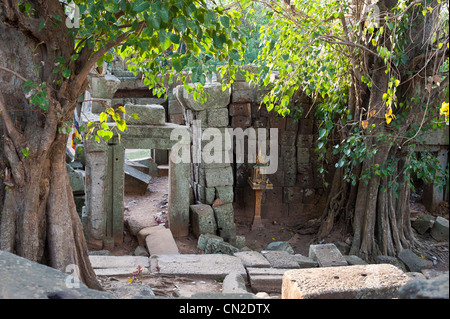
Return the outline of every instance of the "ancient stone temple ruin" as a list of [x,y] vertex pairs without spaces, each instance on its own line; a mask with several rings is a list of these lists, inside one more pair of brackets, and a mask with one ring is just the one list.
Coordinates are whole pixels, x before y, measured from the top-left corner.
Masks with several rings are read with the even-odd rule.
[[[315,152],[319,123],[313,119],[313,104],[307,96],[300,95],[295,98],[296,107],[306,110],[301,117],[294,113],[282,118],[260,106],[264,90],[250,85],[240,73],[230,89],[223,90],[221,83],[214,80],[204,85],[204,90],[209,96],[205,103],[198,101],[178,83],[168,87],[168,99],[154,97],[143,82],[131,72],[127,71],[123,61],[117,60],[101,72],[92,73],[89,78],[90,84],[84,100],[77,113],[78,121],[85,125],[90,121],[99,121],[100,114],[108,107],[124,106],[128,114],[138,113],[139,120],[127,115],[127,131],[123,133],[120,140],[115,136],[106,144],[87,139],[78,147],[75,156],[85,167],[67,167],[77,184],[73,182],[74,193],[82,219],[86,237],[91,247],[101,249],[122,242],[124,222],[124,181],[129,175],[146,187],[149,177],[125,159],[125,149],[150,149],[152,156],[144,163],[148,171],[164,165],[169,177],[169,228],[174,237],[187,236],[191,231],[197,238],[202,234],[214,234],[239,247],[244,239],[236,235],[235,217],[239,217],[251,223],[255,213],[255,204],[259,208],[262,221],[289,218],[305,221],[321,217],[328,194],[323,181],[332,182],[318,172],[319,164]],[[256,158],[260,153],[278,164],[276,170],[267,175],[271,187],[267,187],[259,199],[249,183]],[[439,137],[430,139],[428,146],[441,155],[443,167],[448,160],[448,141]],[[448,192],[436,190],[432,185],[427,188],[428,203],[431,207],[443,200]],[[188,162],[178,162],[170,161],[173,145],[189,158]],[[265,133],[266,148],[260,149],[260,131]],[[203,155],[213,150],[215,161],[206,161]],[[335,166],[330,166],[329,171],[331,177]],[[189,138],[178,139],[181,135]]]

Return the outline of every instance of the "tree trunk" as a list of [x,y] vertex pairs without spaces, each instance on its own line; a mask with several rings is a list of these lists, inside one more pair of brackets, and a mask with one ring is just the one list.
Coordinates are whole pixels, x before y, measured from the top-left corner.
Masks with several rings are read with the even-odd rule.
[[[333,183],[338,183],[337,189],[344,190],[351,188],[345,192],[347,198],[343,201],[337,201],[336,193],[331,190],[328,204],[322,218],[322,225],[318,234],[319,239],[326,237],[330,232],[334,220],[340,216],[337,212],[344,212],[351,218],[345,218],[352,223],[353,238],[350,254],[358,255],[367,260],[374,261],[376,256],[380,254],[395,256],[404,249],[418,249],[423,248],[414,236],[410,222],[409,199],[410,191],[409,186],[408,159],[410,150],[402,137],[411,126],[424,120],[427,110],[443,92],[444,82],[440,83],[440,88],[427,91],[429,77],[439,74],[438,66],[444,59],[445,51],[428,57],[433,32],[439,17],[439,10],[435,10],[424,19],[421,10],[410,8],[408,14],[411,22],[410,29],[405,39],[404,50],[408,56],[409,62],[405,64],[399,64],[398,68],[391,65],[391,71],[386,71],[386,64],[379,56],[363,51],[359,60],[353,55],[352,64],[353,69],[364,70],[373,82],[370,89],[362,83],[357,72],[353,72],[350,94],[356,94],[349,98],[349,109],[356,120],[367,120],[370,125],[375,122],[377,131],[366,137],[366,145],[369,149],[373,145],[378,150],[375,156],[362,162],[359,174],[376,167],[382,167],[390,160],[392,170],[387,176],[382,174],[372,174],[369,180],[361,180],[354,186],[345,185],[339,180],[340,170],[336,170],[336,175]],[[393,76],[402,83],[397,89],[397,106],[403,102],[410,107],[399,111],[407,111],[408,115],[399,128],[387,126],[384,118],[386,103],[382,95],[387,92],[389,80]],[[376,2],[381,14],[379,21],[382,27],[385,13],[390,11],[398,1],[383,0]],[[378,141],[375,137],[379,133],[385,135],[387,128],[393,137],[388,141]],[[387,40],[382,44],[389,48],[393,45]],[[429,5],[436,9],[437,2],[433,1]],[[359,46],[371,46],[362,41]],[[415,102],[411,102],[413,96],[418,98]],[[425,249],[420,253],[429,254]],[[385,25],[385,33],[389,31]],[[329,204],[334,201],[336,205]],[[375,47],[371,50],[376,51]]]
[[[77,70],[76,62],[69,65],[72,75],[70,79],[63,78],[61,73],[54,73],[55,58],[60,57],[69,62],[74,46],[73,39],[62,24],[52,26],[46,17],[56,14],[64,18],[64,11],[59,1],[53,1],[39,2],[34,3],[35,16],[22,15],[15,1],[0,1],[0,86],[0,133],[2,137],[0,148],[1,189],[0,196],[0,249],[11,252],[36,262],[45,264],[65,272],[69,265],[77,265],[79,279],[90,288],[102,289],[91,266],[80,218],[77,214],[66,168],[65,155],[68,136],[64,129],[68,121],[73,120],[73,113],[77,99],[86,86],[86,80],[77,79],[77,86],[72,83]],[[23,86],[26,80],[31,80],[37,84],[46,83],[46,96],[49,102],[48,110],[42,110],[30,103]],[[43,30],[36,31],[41,21],[46,21],[47,25]]]

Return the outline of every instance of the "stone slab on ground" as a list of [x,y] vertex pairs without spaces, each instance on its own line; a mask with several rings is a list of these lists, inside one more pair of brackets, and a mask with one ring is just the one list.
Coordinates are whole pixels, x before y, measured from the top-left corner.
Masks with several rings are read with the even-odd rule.
[[91,264],[94,269],[119,268],[136,268],[139,266],[148,268],[150,265],[148,257],[138,256],[105,256],[89,255],[89,257]]
[[309,257],[318,262],[321,267],[347,266],[348,264],[343,256],[335,245],[331,243],[327,243],[329,244],[310,245],[309,250]]
[[437,277],[431,278],[433,279],[413,280],[409,281],[406,285],[400,288],[399,293],[399,299],[449,299],[449,273]]
[[355,255],[344,255],[345,260],[347,261],[348,265],[364,265],[368,264],[368,263],[359,257]]
[[252,268],[250,266],[247,270],[249,278],[249,281],[253,290],[258,291],[256,292],[280,293],[281,291],[283,276],[286,271],[289,271],[289,269],[273,268]]
[[206,254],[202,255],[188,254],[181,254],[177,255],[154,255],[150,257],[150,269],[152,273],[167,275],[178,275],[190,277],[199,277],[203,276],[206,278],[223,278],[227,275],[234,272],[239,274],[245,278],[247,278],[247,273],[239,258],[233,256],[218,254]]
[[256,251],[241,251],[243,252],[238,252],[233,255],[237,257],[238,257],[246,268],[250,267],[261,268],[267,268],[271,267],[271,266],[268,260],[260,253]]
[[179,254],[179,251],[171,231],[167,228],[161,225],[159,225],[147,230],[147,235],[145,239],[146,246],[150,256],[154,255],[163,254]]
[[273,242],[269,243],[265,249],[266,250],[270,251],[274,250],[279,251],[285,251],[289,253],[290,254],[294,254],[294,250],[293,249],[288,242],[284,241],[275,241],[277,242]]
[[58,299],[110,299],[115,297],[111,294],[88,288],[83,283],[74,280],[73,272],[73,268],[67,268],[67,274],[53,268],[33,262],[29,260],[7,252],[0,250],[0,276],[1,280],[0,287],[0,299],[49,299],[53,298]]
[[240,274],[234,272],[229,274],[224,278],[223,283],[223,293],[247,293],[247,291],[244,279]]
[[282,293],[282,299],[331,299],[335,298],[342,299],[378,299],[397,298],[399,295],[399,289],[410,281],[411,279],[398,268],[389,264],[373,264],[369,265],[358,265],[343,267],[322,267],[311,269],[288,270],[283,276]]
[[158,225],[153,215],[146,212],[136,213],[136,212],[132,214],[124,214],[124,220],[130,231],[132,235],[138,236],[139,243],[141,245],[145,245],[145,240],[146,234],[141,242],[138,235],[144,228],[154,227]]
[[298,264],[298,268],[308,268],[317,267],[319,266],[317,261],[315,261],[311,258],[304,256],[300,254],[295,254],[291,256]]
[[[124,267],[122,268],[106,268],[94,269],[95,274],[98,276],[131,276],[132,273],[137,271],[137,267]],[[141,274],[146,275],[144,274],[148,274],[151,272],[147,268],[143,268]]]
[[268,260],[272,268],[299,268],[299,265],[295,258],[290,254],[286,251],[279,251],[273,250],[275,251],[262,251],[263,256]]
[[422,269],[431,268],[433,264],[432,263],[431,261],[424,259],[421,258],[409,249],[404,249],[398,254],[398,258],[404,263],[410,272],[420,272]]

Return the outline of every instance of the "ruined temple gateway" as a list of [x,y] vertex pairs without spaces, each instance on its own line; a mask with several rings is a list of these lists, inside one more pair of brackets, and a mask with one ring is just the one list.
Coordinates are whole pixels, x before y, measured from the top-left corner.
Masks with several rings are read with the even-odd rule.
[[[190,224],[196,235],[211,232],[232,243],[236,241],[235,215],[252,221],[256,196],[248,183],[256,153],[251,150],[261,151],[259,138],[264,135],[267,149],[263,155],[277,164],[275,170],[268,175],[274,188],[264,190],[261,205],[261,216],[263,220],[296,218],[299,222],[321,217],[328,194],[324,184],[324,177],[318,171],[319,164],[314,152],[318,131],[318,123],[312,118],[301,118],[297,121],[291,116],[284,118],[259,107],[264,91],[250,85],[240,75],[230,89],[223,91],[221,83],[213,82],[205,85],[204,89],[210,96],[203,105],[185,91],[183,85],[169,87],[169,100],[155,97],[133,73],[126,71],[123,61],[115,61],[107,72],[91,74],[89,90],[82,105],[79,120],[84,123],[99,120],[99,114],[108,106],[124,105],[128,113],[138,112],[140,119],[127,118],[128,131],[123,134],[120,143],[115,137],[106,145],[87,140],[84,144],[86,200],[82,218],[87,241],[93,247],[100,249],[123,241],[123,210],[125,149],[151,149],[164,158],[169,167],[169,227],[174,237],[188,236]],[[431,149],[437,153],[444,168],[448,160],[448,145],[444,138],[437,136],[428,142]],[[428,208],[432,209],[448,196],[448,192],[439,191],[431,186],[425,187]],[[171,157],[170,151],[175,144],[177,153],[186,155],[190,162],[167,160]],[[304,109],[309,109],[313,103],[305,96],[300,96],[296,102]],[[211,206],[206,213],[197,211],[198,204]],[[205,162],[204,155],[212,151],[214,156]],[[233,132],[232,137],[225,138],[227,132]],[[329,172],[332,177],[334,167],[330,166]],[[220,205],[212,205],[218,198]],[[263,129],[265,134],[255,134]]]

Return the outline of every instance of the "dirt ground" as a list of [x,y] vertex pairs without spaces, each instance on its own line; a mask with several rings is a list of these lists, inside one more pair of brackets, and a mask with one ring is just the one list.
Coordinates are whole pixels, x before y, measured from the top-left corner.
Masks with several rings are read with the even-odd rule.
[[[288,241],[294,250],[294,252],[307,256],[310,244],[313,244],[315,239],[314,234],[307,234],[301,235],[295,232],[293,228],[297,221],[294,220],[263,220],[264,225],[264,229],[250,231],[251,221],[242,219],[236,217],[236,234],[245,236],[246,242],[246,246],[253,250],[263,250],[270,242],[277,241]],[[125,194],[124,200],[125,214],[137,214],[142,213],[153,214],[158,224],[168,226],[168,176],[152,178],[145,195],[129,194]],[[201,254],[202,252],[197,247],[197,240],[192,233],[188,236],[175,239],[181,254]],[[130,235],[128,230],[125,226],[125,235],[123,245],[117,246],[111,251],[111,255],[132,255],[137,245],[137,241],[134,237]],[[436,243],[427,233],[423,236],[417,235],[419,239],[428,244],[433,245],[438,245],[441,251],[443,256],[447,256],[446,260],[439,262],[436,267],[448,270],[448,243],[444,244]],[[337,242],[349,242],[351,239],[351,234],[347,233],[338,225],[330,235],[322,243]],[[411,213],[412,220],[423,213],[429,214],[422,203],[419,195],[413,194],[410,201]],[[442,203],[441,206],[434,215],[440,215],[448,219],[448,203]]]
[[[251,224],[249,220],[242,220],[236,217],[236,234],[245,236],[247,247],[253,250],[262,250],[272,241],[288,241],[296,253],[308,256],[309,246],[315,242],[314,234],[299,235],[293,228],[296,220],[263,220],[265,229],[250,231]],[[156,222],[167,227],[168,201],[168,178],[163,176],[152,179],[145,195],[125,194],[124,202],[125,214],[145,213],[154,215]],[[152,288],[157,296],[174,297],[186,297],[199,292],[220,292],[222,288],[222,282],[210,279],[194,280],[189,278],[148,275],[142,275],[141,280]],[[448,243],[436,243],[427,232],[424,236],[417,235],[420,241],[439,251],[439,261],[432,267],[437,270],[449,270],[449,248]],[[111,255],[133,255],[134,251],[138,244],[136,238],[130,234],[125,226],[124,245],[117,246],[111,251]],[[192,233],[188,236],[175,239],[181,254],[202,254],[203,252],[197,248],[197,240]],[[321,242],[325,243],[344,242],[350,243],[351,235],[344,232],[342,227],[337,226],[330,235]],[[410,202],[412,219],[423,213],[429,214],[421,203],[420,196],[411,196]],[[114,281],[125,282],[129,279],[125,278],[103,278],[104,287],[110,287]],[[441,215],[448,218],[448,203],[443,203],[441,208],[433,215]]]

